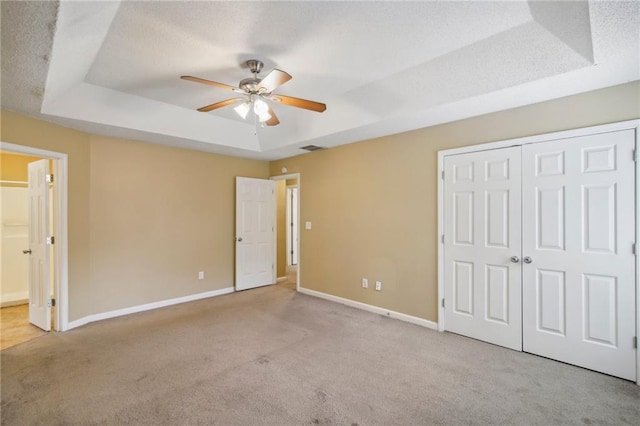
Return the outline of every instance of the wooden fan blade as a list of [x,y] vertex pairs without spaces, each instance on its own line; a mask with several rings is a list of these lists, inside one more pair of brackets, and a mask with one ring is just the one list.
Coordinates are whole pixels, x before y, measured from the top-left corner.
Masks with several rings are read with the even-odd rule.
[[258,89],[264,89],[264,93],[270,93],[278,87],[292,79],[292,76],[285,72],[277,69],[274,69],[266,75],[260,82],[258,85]]
[[271,107],[270,106],[268,111],[271,116],[271,118],[264,123],[268,126],[274,126],[279,124],[280,122],[275,113]]
[[216,109],[230,105],[241,100],[244,100],[244,98],[233,98],[222,101],[206,106],[199,108],[198,107],[198,111],[203,112],[208,112],[213,110]]
[[225,84],[191,76],[180,76],[181,79],[199,83],[209,85],[223,89],[228,90],[239,92],[243,92],[242,90],[236,87]]
[[326,109],[326,105],[322,103],[317,102],[298,98],[281,95],[275,95],[270,97],[272,101],[286,105],[318,112],[324,112]]

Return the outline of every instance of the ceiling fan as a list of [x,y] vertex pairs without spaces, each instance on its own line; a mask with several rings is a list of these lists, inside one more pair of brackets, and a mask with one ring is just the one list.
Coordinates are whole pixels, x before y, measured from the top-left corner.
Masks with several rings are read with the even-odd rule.
[[181,76],[182,79],[209,85],[241,94],[242,96],[225,100],[199,108],[199,112],[207,112],[233,104],[239,104],[233,108],[239,116],[245,119],[252,109],[259,122],[269,126],[274,126],[280,123],[273,110],[266,100],[285,105],[323,113],[326,109],[326,105],[318,102],[288,96],[272,94],[274,90],[291,79],[291,75],[275,68],[262,79],[257,77],[263,67],[263,63],[258,60],[249,60],[245,63],[253,75],[253,77],[242,79],[237,87],[192,76]]

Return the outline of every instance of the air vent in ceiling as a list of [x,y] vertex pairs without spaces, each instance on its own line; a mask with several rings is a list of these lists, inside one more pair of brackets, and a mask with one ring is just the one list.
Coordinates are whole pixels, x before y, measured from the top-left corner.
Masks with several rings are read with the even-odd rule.
[[326,147],[322,147],[314,145],[309,145],[299,148],[305,150],[310,151],[314,151],[327,149]]

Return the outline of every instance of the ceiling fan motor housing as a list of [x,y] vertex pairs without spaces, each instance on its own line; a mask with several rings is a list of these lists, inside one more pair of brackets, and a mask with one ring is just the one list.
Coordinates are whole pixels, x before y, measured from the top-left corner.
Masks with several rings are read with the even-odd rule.
[[261,71],[264,65],[261,61],[253,59],[246,61],[246,65],[254,75],[250,78],[246,78],[240,81],[239,87],[245,91],[250,94],[255,94],[259,93],[259,88],[258,86],[262,79],[257,78],[257,74]]
[[255,94],[259,93],[259,88],[258,86],[261,81],[261,79],[254,77],[250,77],[252,78],[246,78],[240,81],[239,86],[240,88],[250,94]]
[[262,69],[264,64],[260,60],[251,60],[245,61],[247,66],[253,74],[255,74],[259,73]]

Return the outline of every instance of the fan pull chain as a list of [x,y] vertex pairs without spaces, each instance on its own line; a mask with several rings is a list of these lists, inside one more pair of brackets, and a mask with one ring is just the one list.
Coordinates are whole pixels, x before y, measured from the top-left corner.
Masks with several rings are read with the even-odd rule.
[[258,121],[258,117],[257,114],[254,113],[253,115],[254,117],[254,136],[257,136]]

